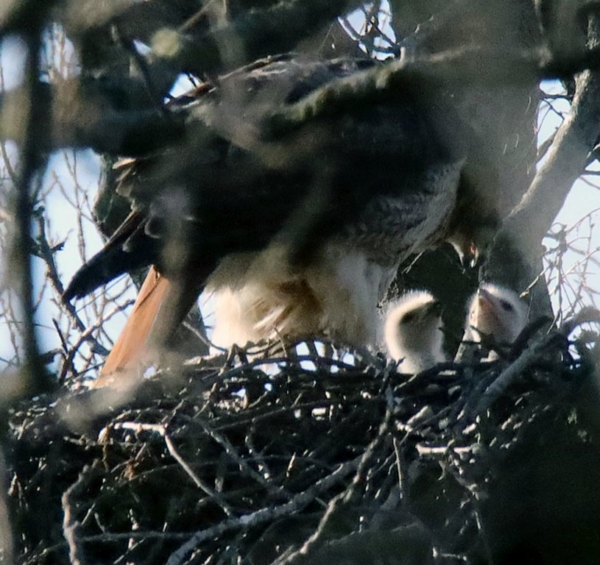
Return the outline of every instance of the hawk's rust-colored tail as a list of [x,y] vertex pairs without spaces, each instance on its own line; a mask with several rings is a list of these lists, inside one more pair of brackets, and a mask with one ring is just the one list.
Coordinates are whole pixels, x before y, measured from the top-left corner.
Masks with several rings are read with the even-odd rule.
[[118,372],[130,372],[142,365],[149,354],[149,340],[155,321],[171,285],[169,280],[157,272],[155,268],[151,267],[138,295],[129,318],[106,361],[94,386],[103,386],[113,379]]
[[113,383],[128,386],[139,374],[139,370],[157,358],[156,354],[174,347],[173,339],[179,327],[194,304],[203,288],[206,276],[201,269],[203,265],[198,263],[186,269],[180,276],[172,278],[161,275],[154,266],[151,267],[139,293],[129,318],[122,332],[114,346],[95,384],[96,388]]

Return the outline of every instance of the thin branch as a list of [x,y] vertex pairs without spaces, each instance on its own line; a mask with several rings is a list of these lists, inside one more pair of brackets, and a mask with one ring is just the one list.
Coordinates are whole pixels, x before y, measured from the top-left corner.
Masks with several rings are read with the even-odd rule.
[[391,407],[389,406],[379,427],[377,434],[363,452],[358,463],[356,472],[351,484],[348,488],[330,501],[315,531],[300,548],[277,562],[277,565],[292,565],[313,552],[319,545],[325,534],[327,527],[343,507],[357,502],[358,498],[357,494],[359,486],[364,487],[368,482],[365,476],[365,472],[376,454],[377,449],[389,436],[389,430],[392,413]]
[[[54,250],[48,243],[45,227],[45,219],[41,216],[37,217],[38,228],[40,232],[37,239],[38,249],[38,256],[46,263],[47,275],[54,289],[60,297],[64,291],[64,285],[62,284],[54,258]],[[93,335],[89,327],[87,330],[85,325],[78,315],[74,306],[68,302],[64,302],[60,305],[65,309],[77,328],[82,334],[78,342],[86,341],[90,342],[95,352],[104,355],[108,355],[108,350],[101,345]],[[99,326],[106,320],[102,320],[92,325],[94,329]]]
[[266,479],[252,468],[245,459],[240,456],[237,451],[228,439],[222,434],[211,428],[207,422],[201,418],[194,420],[204,429],[205,433],[221,446],[229,457],[239,466],[243,473],[252,478],[272,494],[278,498],[283,498],[287,500],[291,499],[291,495],[281,487]]
[[228,517],[234,514],[233,510],[220,495],[203,481],[198,476],[178,452],[168,434],[165,426],[157,424],[148,424],[132,422],[120,422],[111,427],[115,429],[123,429],[132,430],[138,433],[142,431],[147,431],[159,434],[164,439],[167,449],[172,456],[196,485],[208,496],[217,502]]
[[528,348],[505,370],[498,376],[481,397],[474,412],[471,417],[484,413],[505,393],[510,386],[525,374],[527,370],[537,362],[550,350],[555,349],[557,340],[567,339],[568,335],[573,332],[576,327],[586,323],[600,323],[600,312],[593,308],[584,308],[580,313],[564,323],[559,332],[553,332]]
[[74,565],[85,565],[86,563],[83,557],[83,550],[82,545],[78,537],[78,532],[80,525],[76,518],[73,498],[87,487],[91,478],[94,474],[95,469],[84,468],[80,474],[76,482],[71,485],[63,494],[61,499],[63,511],[63,535],[69,547],[69,555],[70,563]]
[[281,505],[258,510],[250,514],[224,521],[214,527],[196,533],[190,539],[171,555],[166,565],[180,565],[185,562],[186,556],[201,543],[207,540],[219,537],[228,532],[243,527],[256,526],[284,516],[288,516],[299,512],[318,497],[321,493],[325,492],[340,482],[357,468],[361,457],[349,462],[339,465],[337,469],[329,475],[318,481],[311,487],[295,496],[292,500]]

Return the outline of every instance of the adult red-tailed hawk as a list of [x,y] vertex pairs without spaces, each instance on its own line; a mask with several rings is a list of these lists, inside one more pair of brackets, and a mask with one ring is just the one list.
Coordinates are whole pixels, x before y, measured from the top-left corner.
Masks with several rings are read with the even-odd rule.
[[[204,287],[216,297],[216,323],[213,339],[221,347],[251,341],[326,336],[354,346],[376,342],[377,309],[400,264],[410,256],[447,240],[468,255],[472,254],[480,236],[489,236],[493,210],[483,204],[470,175],[466,130],[446,96],[429,91],[410,81],[403,90],[339,95],[333,105],[327,87],[343,80],[347,86],[382,64],[367,60],[345,59],[324,62],[283,56],[260,62],[203,85],[168,106],[175,117],[185,116],[186,138],[180,145],[167,147],[162,153],[128,161],[122,166],[118,191],[132,199],[133,212],[102,250],[77,272],[64,298],[80,297],[129,269],[152,264],[130,318],[105,367],[104,374],[133,364],[147,352],[149,344],[165,345]],[[300,112],[300,124],[273,135],[273,114],[284,110]],[[307,111],[307,98],[314,102]]]
[[398,370],[403,373],[416,374],[446,360],[446,356],[443,349],[443,324],[441,314],[441,304],[428,291],[413,291],[404,295],[398,300],[390,304],[386,314],[384,328],[384,342],[388,353],[391,358],[400,362]]
[[527,305],[519,297],[517,293],[507,288],[490,283],[483,283],[470,300],[463,343],[457,355],[457,360],[462,361],[485,360],[490,361],[498,358],[498,354],[494,351],[488,349],[484,343],[501,346],[512,345],[526,325],[528,314]]

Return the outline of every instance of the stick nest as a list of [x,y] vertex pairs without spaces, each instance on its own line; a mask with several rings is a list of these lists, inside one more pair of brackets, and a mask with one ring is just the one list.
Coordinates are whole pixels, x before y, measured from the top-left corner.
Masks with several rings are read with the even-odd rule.
[[[576,356],[564,332],[554,332],[527,346],[519,346],[494,363],[440,366],[415,376],[403,375],[381,356],[362,352],[317,355],[314,346],[311,354],[250,361],[236,357],[194,360],[146,379],[124,405],[110,389],[63,393],[60,397],[42,397],[17,407],[10,416],[9,447],[10,500],[20,562],[25,564],[98,563],[162,564],[275,563],[501,563],[515,552],[543,556],[546,549],[530,541],[536,538],[519,520],[534,522],[524,509],[534,488],[544,488],[540,474],[564,463],[566,477],[582,462],[565,458],[565,448],[593,454],[583,462],[584,473],[600,464],[593,448],[595,420],[582,417],[595,396],[590,392],[596,343],[589,339]],[[573,493],[562,490],[554,498],[573,500]],[[585,498],[597,517],[596,499]],[[561,517],[564,509],[557,505],[553,515]]]

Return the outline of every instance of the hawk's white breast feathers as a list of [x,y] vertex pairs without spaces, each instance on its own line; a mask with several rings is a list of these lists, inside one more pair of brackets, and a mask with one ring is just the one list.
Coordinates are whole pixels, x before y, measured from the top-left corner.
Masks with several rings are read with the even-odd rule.
[[395,274],[396,265],[384,266],[368,260],[361,250],[350,251],[344,246],[331,243],[323,247],[310,265],[296,270],[287,264],[284,249],[275,247],[261,253],[239,254],[226,258],[210,280],[208,287],[215,296],[215,327],[212,339],[214,344],[221,347],[282,338],[287,341],[309,337],[322,336],[357,346],[375,343],[377,330],[377,307]]

